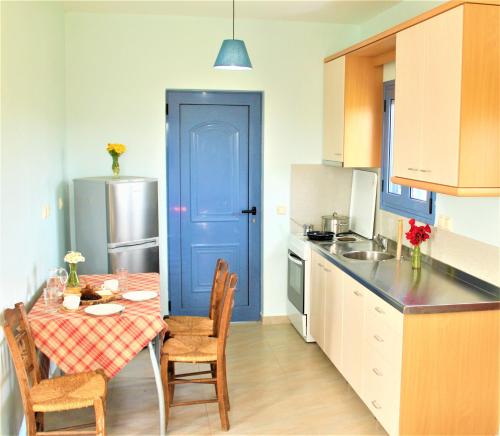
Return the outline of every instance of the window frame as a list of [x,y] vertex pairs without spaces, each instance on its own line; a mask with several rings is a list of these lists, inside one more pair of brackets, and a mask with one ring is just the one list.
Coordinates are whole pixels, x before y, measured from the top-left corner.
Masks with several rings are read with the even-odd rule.
[[391,101],[395,101],[395,80],[384,82],[383,135],[382,139],[380,205],[381,209],[400,215],[418,220],[427,224],[434,225],[435,220],[436,196],[434,192],[428,191],[428,196],[426,201],[411,198],[411,188],[406,186],[400,185],[401,189],[401,194],[394,194],[389,191],[389,184],[391,175],[390,160],[390,149]]

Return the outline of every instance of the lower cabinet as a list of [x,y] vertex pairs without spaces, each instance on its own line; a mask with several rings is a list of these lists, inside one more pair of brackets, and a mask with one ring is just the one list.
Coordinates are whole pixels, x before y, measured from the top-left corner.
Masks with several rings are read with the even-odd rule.
[[311,311],[310,315],[311,333],[317,343],[370,409],[379,421],[390,434],[398,434],[398,427],[401,359],[402,323],[403,315],[316,252],[313,252],[311,265]]
[[390,435],[403,434],[497,434],[499,426],[498,398],[500,398],[500,310],[420,314],[403,314],[313,250],[311,266],[311,331],[318,344]]

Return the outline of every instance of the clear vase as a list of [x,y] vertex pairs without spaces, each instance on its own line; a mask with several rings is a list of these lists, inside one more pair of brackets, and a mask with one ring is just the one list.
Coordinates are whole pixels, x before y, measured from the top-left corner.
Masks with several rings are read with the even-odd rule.
[[112,158],[113,161],[112,166],[113,175],[115,176],[119,176],[120,171],[119,160],[118,161],[119,157],[118,155],[113,155]]
[[76,293],[80,292],[81,286],[80,288],[80,283],[79,278],[77,272],[77,264],[75,263],[70,263],[69,266],[69,274],[66,286],[66,291],[69,293]]
[[412,254],[412,269],[416,270],[420,270],[421,268],[421,253],[420,246],[418,245],[414,247]]

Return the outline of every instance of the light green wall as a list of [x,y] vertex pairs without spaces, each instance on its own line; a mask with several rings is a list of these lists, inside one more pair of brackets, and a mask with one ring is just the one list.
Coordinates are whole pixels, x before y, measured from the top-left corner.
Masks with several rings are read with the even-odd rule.
[[[222,40],[230,36],[231,24],[230,20],[144,15],[69,13],[66,20],[67,110],[68,133],[67,138],[68,174],[71,178],[110,173],[111,160],[104,150],[106,142],[124,142],[129,149],[120,161],[124,174],[158,177],[160,181],[160,203],[165,205],[165,89],[203,89],[264,91],[263,136],[263,311],[265,315],[282,315],[286,313],[286,245],[289,228],[288,215],[276,215],[277,205],[289,206],[290,165],[294,163],[317,163],[321,160],[323,76],[323,57],[354,42],[358,36],[357,27],[293,22],[259,21],[237,21],[237,36],[245,40],[254,67],[253,71],[222,71],[211,68]],[[160,206],[161,270],[164,290],[166,286],[166,207]],[[164,292],[162,302],[168,301]]]
[[[63,167],[64,127],[64,16],[60,4],[48,2],[1,2],[1,141],[0,182],[1,192],[0,233],[0,311],[21,301],[29,303],[44,282],[49,267],[61,264],[65,246],[65,211],[57,209],[57,198],[65,196]],[[15,376],[2,332],[0,332],[0,435],[18,434],[23,412]],[[50,215],[46,220],[41,217],[42,207],[46,205],[50,206]]]
[[423,0],[404,0],[399,3],[363,23],[360,27],[360,40],[363,40],[378,33],[429,10],[445,2],[446,0],[429,1]]

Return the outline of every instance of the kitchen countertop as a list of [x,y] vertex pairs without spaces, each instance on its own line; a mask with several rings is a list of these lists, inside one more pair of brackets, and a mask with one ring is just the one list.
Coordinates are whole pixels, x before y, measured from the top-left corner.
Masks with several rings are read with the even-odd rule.
[[364,240],[356,242],[349,243],[341,242],[331,243],[309,241],[313,249],[397,309],[406,314],[469,311],[500,309],[500,288],[480,280],[446,265],[436,261],[429,263],[422,262],[422,267],[420,271],[414,271],[411,267],[411,260],[407,251],[402,260],[391,259],[378,262],[348,259],[341,255],[350,251],[371,250],[382,251],[375,241]]

